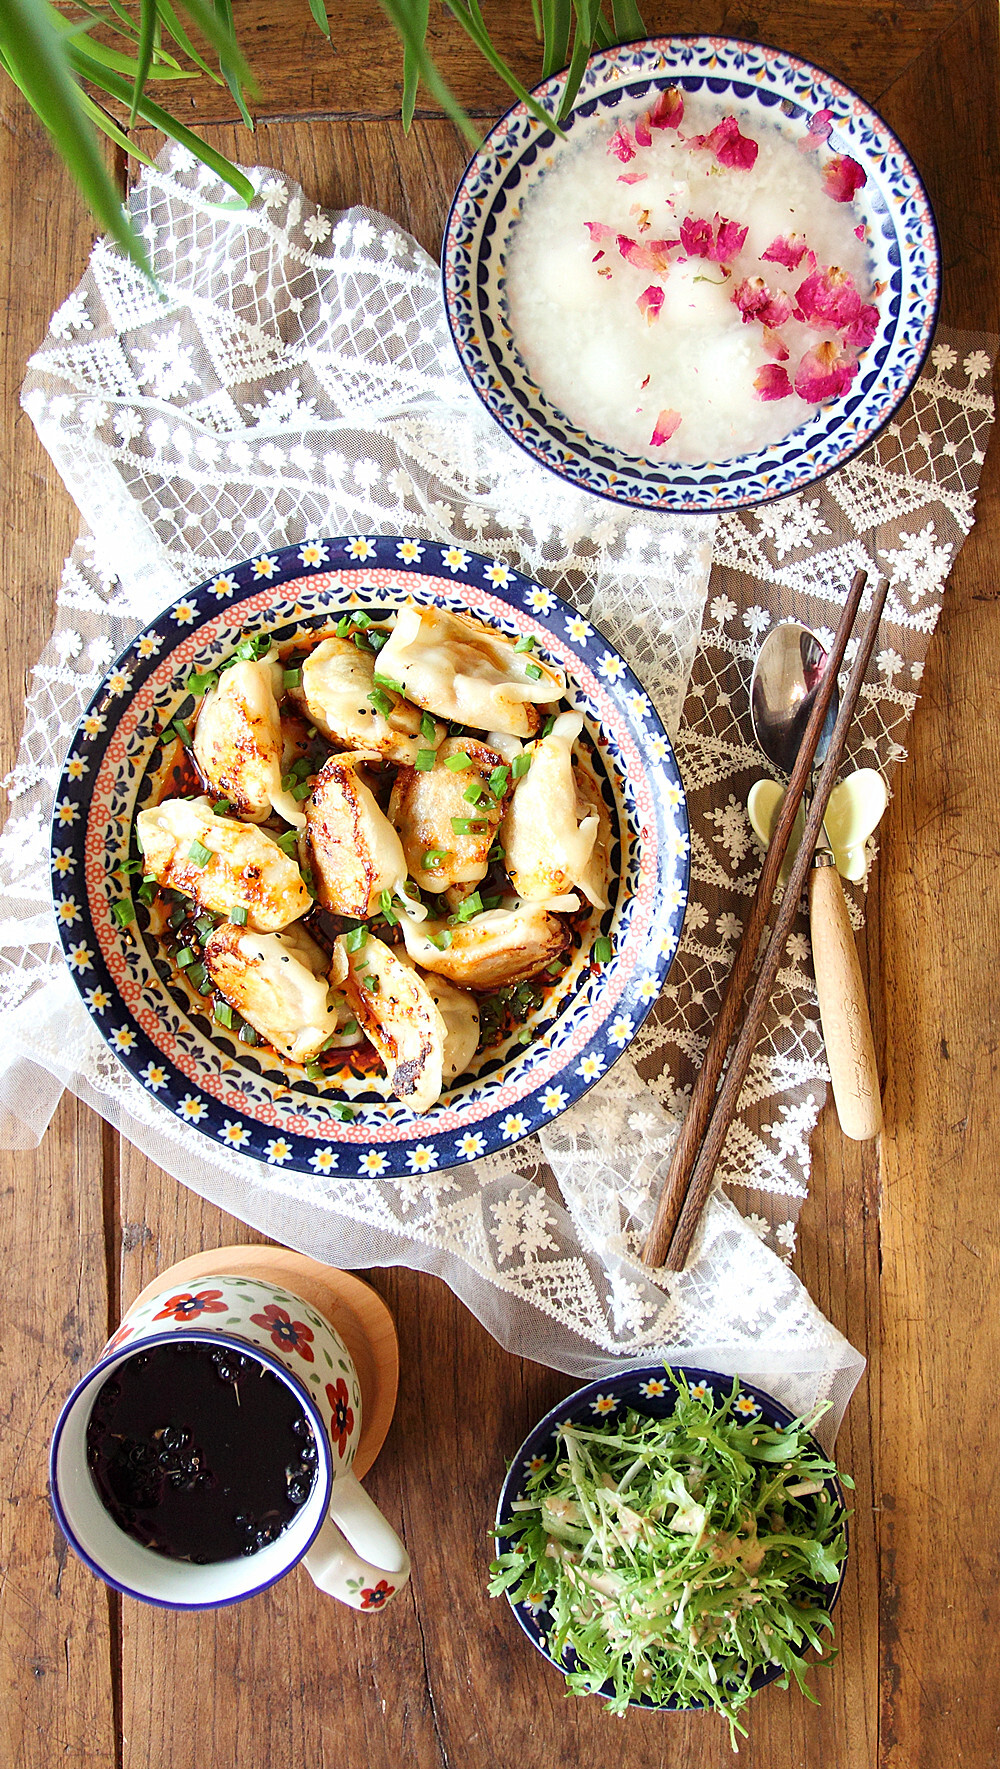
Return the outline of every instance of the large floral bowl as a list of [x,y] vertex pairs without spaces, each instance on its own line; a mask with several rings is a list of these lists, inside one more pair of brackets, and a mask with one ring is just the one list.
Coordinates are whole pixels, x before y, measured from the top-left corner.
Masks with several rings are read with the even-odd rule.
[[[564,1423],[591,1428],[602,1419],[613,1421],[628,1408],[656,1419],[673,1414],[677,1388],[670,1375],[684,1379],[692,1393],[718,1406],[733,1394],[733,1377],[696,1368],[675,1366],[670,1372],[661,1364],[651,1364],[601,1378],[563,1398],[535,1425],[513,1458],[499,1496],[495,1526],[509,1525],[518,1516],[514,1506],[526,1496],[528,1476],[553,1456],[558,1444],[558,1427]],[[561,1672],[574,1670],[576,1661],[571,1647],[561,1662],[549,1647],[550,1618],[543,1600],[514,1602],[508,1592],[508,1601],[523,1632],[542,1655]],[[746,1381],[740,1383],[734,1410],[750,1421],[781,1430],[791,1424],[795,1416],[763,1389]],[[835,1506],[842,1515],[847,1536],[847,1513],[840,1480],[831,1475],[824,1483]],[[831,1611],[841,1594],[847,1563],[846,1554],[835,1586],[821,1587],[826,1609]],[[783,1668],[776,1663],[754,1673],[751,1685],[755,1691],[783,1675]],[[643,1695],[629,1705],[670,1711],[685,1705],[674,1698],[662,1705]],[[610,1698],[615,1692],[611,1680],[599,1693]],[[497,1537],[497,1549],[510,1547],[506,1538]],[[810,1439],[818,1456],[825,1456],[821,1446]]]
[[[922,182],[906,152],[881,118],[852,89],[805,61],[768,46],[707,36],[659,38],[601,51],[588,60],[576,100],[561,126],[574,143],[621,105],[629,113],[668,86],[724,103],[744,124],[778,125],[789,140],[804,141],[816,112],[833,113],[829,148],[860,163],[867,181],[854,198],[869,243],[873,280],[883,285],[879,326],[848,392],[822,407],[779,442],[721,463],[664,463],[629,455],[574,425],[529,375],[510,329],[505,289],[507,256],[523,205],[545,174],[557,137],[521,103],[496,123],[465,171],[452,205],[442,247],[444,298],[451,331],[464,370],[491,417],[532,457],[566,481],[618,503],[675,512],[715,512],[764,502],[796,492],[837,468],[872,441],[911,390],[931,343],[939,303],[940,257],[935,223]],[[567,77],[565,70],[536,88],[533,96],[548,115],[557,115]]]
[[[100,1034],[130,1073],[177,1118],[223,1146],[281,1167],[316,1174],[399,1177],[453,1167],[517,1142],[578,1100],[629,1044],[660,992],[679,940],[688,888],[688,828],[683,790],[668,738],[641,684],[597,630],[551,592],[504,565],[454,546],[382,536],[315,541],[243,562],[190,592],[137,637],[107,676],[74,735],[55,800],[52,872],[55,913],[69,968]],[[211,1000],[200,995],[164,947],[135,888],[141,881],[133,828],[136,812],[156,800],[175,755],[173,720],[190,718],[195,705],[186,677],[218,667],[247,634],[268,633],[284,645],[324,632],[348,609],[380,619],[409,601],[477,614],[514,637],[530,635],[567,676],[569,697],[582,714],[590,767],[605,799],[612,831],[610,908],[592,921],[562,976],[548,986],[527,1024],[529,1039],[484,1051],[430,1112],[420,1116],[390,1096],[385,1079],[345,1071],[332,1086],[284,1063],[264,1045],[253,1049],[212,1020]],[[594,962],[593,936],[610,941],[611,961]],[[354,1117],[342,1123],[329,1110],[331,1101],[349,1101]]]

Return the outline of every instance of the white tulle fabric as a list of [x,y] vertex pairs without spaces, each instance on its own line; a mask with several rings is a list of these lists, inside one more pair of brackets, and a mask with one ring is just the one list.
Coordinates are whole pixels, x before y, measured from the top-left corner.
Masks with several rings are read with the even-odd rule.
[[[67,1086],[178,1179],[277,1239],[341,1266],[401,1263],[442,1275],[505,1347],[581,1377],[657,1357],[740,1373],[800,1408],[828,1399],[827,1436],[838,1423],[864,1362],[815,1307],[790,1266],[798,1207],[808,1188],[809,1133],[823,1100],[825,1073],[804,935],[797,933],[721,1173],[746,1193],[744,1214],[719,1190],[709,1203],[689,1270],[654,1280],[636,1258],[732,954],[757,863],[742,805],[745,779],[761,771],[749,743],[745,686],[760,633],[784,612],[828,626],[855,566],[888,572],[893,588],[860,747],[885,768],[897,759],[946,574],[968,527],[989,417],[987,351],[939,342],[932,375],[881,444],[814,493],[719,522],[627,512],[559,484],[494,429],[466,384],[448,339],[435,264],[409,236],[369,210],[333,215],[309,202],[293,182],[265,168],[250,171],[258,194],[248,214],[234,214],[205,167],[172,148],[131,196],[157,271],[158,293],[103,242],[32,360],[22,399],[88,525],[64,569],[55,632],[33,675],[21,753],[8,785],[14,804],[0,843],[0,1137],[10,1147],[36,1143]],[[251,553],[326,534],[368,531],[456,538],[539,578],[592,617],[637,670],[675,736],[692,812],[692,891],[681,955],[638,1044],[582,1102],[538,1137],[470,1167],[389,1180],[294,1174],[223,1148],[175,1118],[121,1068],[95,1031],[60,958],[48,884],[48,819],[62,760],[79,715],[117,651],[183,589]]]

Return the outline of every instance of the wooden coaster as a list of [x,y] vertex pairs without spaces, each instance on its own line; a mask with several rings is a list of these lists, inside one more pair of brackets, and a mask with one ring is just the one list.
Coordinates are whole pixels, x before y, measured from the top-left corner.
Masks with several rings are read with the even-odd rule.
[[185,1286],[210,1275],[236,1275],[278,1284],[310,1304],[329,1321],[345,1342],[357,1370],[362,1396],[362,1429],[352,1469],[362,1479],[375,1461],[383,1445],[393,1415],[398,1385],[398,1343],[392,1314],[380,1295],[359,1277],[282,1247],[251,1244],[204,1251],[179,1261],[155,1277],[134,1300],[141,1303],[167,1289]]

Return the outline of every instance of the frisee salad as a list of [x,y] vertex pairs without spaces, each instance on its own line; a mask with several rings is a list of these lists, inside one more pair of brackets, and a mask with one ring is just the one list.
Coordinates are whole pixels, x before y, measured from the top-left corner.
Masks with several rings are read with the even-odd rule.
[[[495,1532],[507,1542],[491,1567],[490,1593],[528,1604],[546,1633],[547,1647],[575,1694],[605,1692],[612,1712],[622,1714],[633,1699],[713,1708],[727,1719],[734,1751],[742,1711],[754,1692],[754,1676],[780,1665],[782,1688],[791,1675],[808,1699],[806,1654],[834,1630],[829,1611],[847,1552],[845,1512],[827,1482],[838,1473],[809,1435],[824,1407],[780,1429],[736,1414],[739,1383],[723,1401],[692,1391],[683,1375],[666,1370],[662,1393],[677,1389],[674,1411],[662,1419],[624,1408],[620,1417],[559,1424],[555,1453],[531,1466],[511,1519]],[[836,1648],[812,1663],[831,1664]]]

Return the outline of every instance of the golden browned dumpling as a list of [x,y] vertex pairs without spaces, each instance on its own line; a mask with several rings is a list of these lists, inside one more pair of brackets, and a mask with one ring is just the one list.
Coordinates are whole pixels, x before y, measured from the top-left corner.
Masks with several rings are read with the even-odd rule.
[[579,795],[586,777],[574,769],[573,746],[583,727],[582,716],[576,712],[558,715],[550,733],[533,746],[530,769],[517,783],[503,821],[500,839],[505,851],[507,871],[520,897],[538,902],[560,897],[578,888],[595,907],[606,908],[604,844],[601,840],[601,817],[595,804]]
[[435,749],[446,734],[445,724],[435,724],[433,734],[421,733],[421,712],[397,693],[374,681],[383,674],[379,658],[369,650],[357,647],[351,638],[334,636],[324,640],[304,659],[301,686],[291,692],[315,726],[335,743],[347,750],[363,749],[375,752],[388,761],[413,764],[420,749]]
[[531,652],[517,652],[514,642],[479,620],[440,608],[404,607],[396,617],[391,637],[379,654],[379,671],[398,684],[409,700],[439,716],[488,732],[495,731],[522,738],[534,735],[542,721],[538,708],[556,702],[567,688],[564,676]]
[[368,751],[332,756],[317,778],[306,807],[308,843],[318,897],[323,905],[334,912],[363,919],[377,913],[382,893],[396,894],[406,883],[407,866],[399,836],[379,806],[364,776],[364,764],[379,759]]
[[[359,948],[347,954],[350,972],[344,989],[359,1025],[382,1058],[395,1096],[421,1114],[431,1108],[442,1092],[447,1026],[420,971],[375,937],[369,934]],[[347,951],[343,935],[337,945]]]
[[241,660],[221,673],[217,686],[207,693],[199,713],[194,731],[194,754],[205,779],[219,797],[228,799],[238,814],[258,823],[275,812],[298,829],[304,827],[305,818],[300,805],[281,785],[283,741],[278,706],[282,693],[282,668],[275,652],[257,661]]
[[214,814],[209,798],[192,799],[171,799],[139,813],[135,824],[143,855],[145,873],[162,885],[189,894],[202,909],[227,915],[235,905],[247,909],[247,928],[263,933],[283,929],[308,911],[312,902],[298,866],[264,829]]
[[512,909],[501,908],[484,912],[465,922],[450,927],[446,921],[415,922],[404,913],[400,915],[406,950],[422,969],[435,972],[462,988],[488,991],[535,976],[564,949],[570,940],[564,925],[540,903],[525,902]]
[[[440,746],[433,769],[399,768],[390,799],[388,817],[400,835],[409,874],[421,888],[438,893],[456,884],[473,885],[485,877],[489,863],[488,858],[509,792],[509,769],[498,752],[470,737],[452,737]],[[466,757],[468,765],[454,769],[447,764]],[[466,795],[478,791],[479,797],[473,800]],[[432,864],[425,863],[427,854],[434,856]]]
[[329,961],[324,951],[299,926],[274,935],[253,933],[227,922],[211,933],[204,950],[206,968],[216,988],[236,1011],[282,1054],[299,1063],[311,1061],[338,1030],[338,1001],[328,981]]

